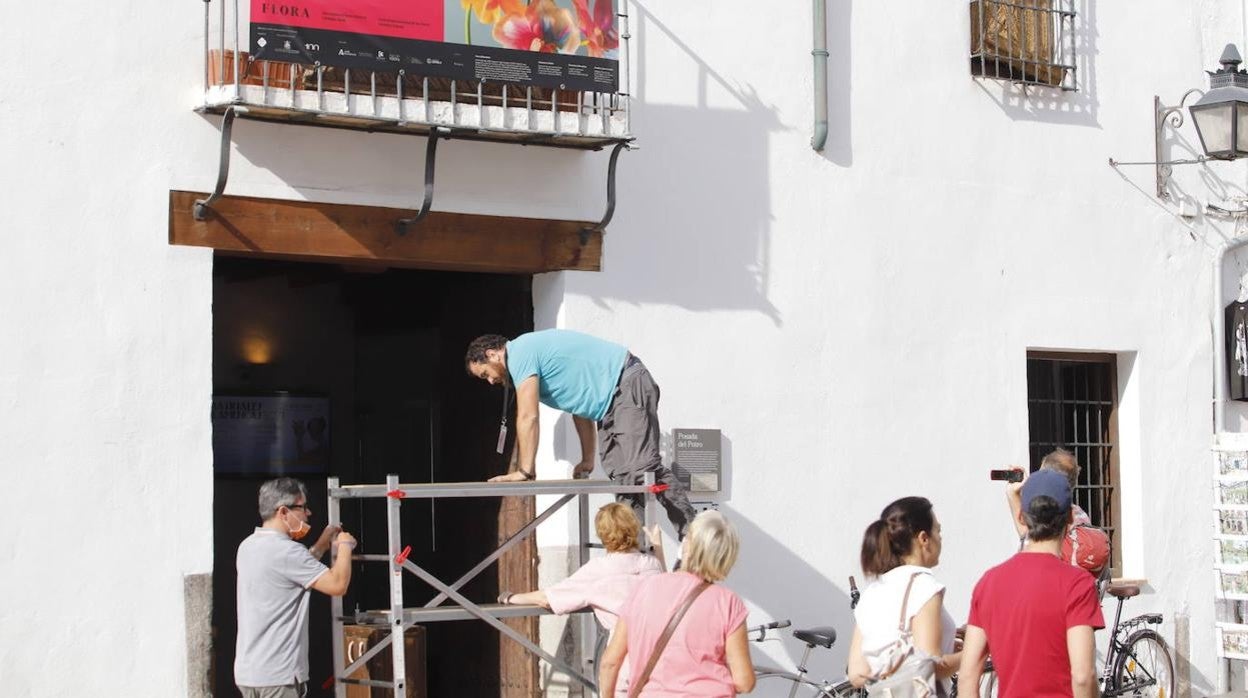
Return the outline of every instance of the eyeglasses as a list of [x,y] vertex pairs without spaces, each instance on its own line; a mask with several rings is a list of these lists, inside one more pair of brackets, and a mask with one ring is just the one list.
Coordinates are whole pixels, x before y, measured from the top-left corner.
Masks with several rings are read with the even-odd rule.
[[300,509],[307,510],[307,504],[290,504],[285,506],[289,509]]

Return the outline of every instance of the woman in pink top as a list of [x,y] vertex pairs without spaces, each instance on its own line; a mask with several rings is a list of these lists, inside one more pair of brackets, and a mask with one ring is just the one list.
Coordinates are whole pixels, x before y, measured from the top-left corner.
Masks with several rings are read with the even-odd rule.
[[539,605],[559,614],[566,614],[588,607],[592,608],[599,622],[609,633],[615,626],[617,617],[623,604],[642,577],[660,574],[664,571],[660,536],[649,536],[655,547],[655,556],[639,552],[640,523],[630,506],[612,502],[602,507],[595,516],[595,529],[607,552],[605,556],[592,559],[567,578],[545,589],[526,593],[504,594],[499,598],[502,603]]
[[[663,552],[657,526],[648,534],[654,546],[655,555],[640,553],[638,543],[641,526],[631,506],[613,502],[602,507],[595,516],[595,529],[607,552],[605,556],[592,559],[567,578],[543,590],[499,596],[502,603],[540,605],[560,615],[590,607],[601,625],[610,634],[616,626],[617,618],[625,601],[643,577],[658,575],[664,572]],[[627,683],[620,683],[618,696],[627,696]]]
[[623,661],[628,658],[631,669],[630,685],[636,685],[665,627],[691,591],[705,581],[713,584],[695,599],[671,637],[639,695],[648,698],[670,698],[692,696],[703,698],[726,698],[751,691],[756,683],[745,630],[746,608],[737,594],[717,583],[725,578],[736,561],[739,543],[735,528],[717,511],[706,511],[693,519],[682,546],[682,571],[643,578],[621,610],[619,622],[600,663],[599,690],[603,696],[615,692]]

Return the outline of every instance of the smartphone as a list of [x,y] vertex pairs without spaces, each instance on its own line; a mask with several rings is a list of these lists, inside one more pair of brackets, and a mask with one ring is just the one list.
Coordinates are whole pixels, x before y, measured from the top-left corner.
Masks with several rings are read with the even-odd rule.
[[990,471],[990,479],[1011,482],[1021,482],[1023,479],[1023,472],[1019,469],[995,469]]

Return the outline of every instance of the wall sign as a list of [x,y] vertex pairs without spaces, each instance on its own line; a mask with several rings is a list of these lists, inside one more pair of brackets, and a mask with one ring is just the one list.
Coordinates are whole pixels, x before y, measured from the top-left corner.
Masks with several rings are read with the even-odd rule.
[[575,91],[618,92],[618,31],[613,0],[252,0],[250,22],[251,54],[258,59],[390,72],[402,69],[413,75],[509,83]]
[[213,434],[214,472],[219,475],[266,476],[324,474],[328,472],[330,457],[330,402],[328,398],[281,394],[265,396],[213,396],[211,415]]
[[722,465],[721,432],[717,429],[686,429],[673,429],[674,459],[673,470],[676,475],[687,487],[691,493],[718,493],[722,488]]

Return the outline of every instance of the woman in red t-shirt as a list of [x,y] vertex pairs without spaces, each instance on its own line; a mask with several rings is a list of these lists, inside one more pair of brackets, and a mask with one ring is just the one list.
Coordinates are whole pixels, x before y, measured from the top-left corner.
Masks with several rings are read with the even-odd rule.
[[745,628],[747,611],[740,597],[720,584],[735,564],[740,544],[735,529],[721,513],[707,510],[693,519],[682,545],[682,566],[679,572],[650,576],[640,582],[622,608],[608,647],[602,656],[598,687],[600,695],[613,695],[623,659],[629,657],[631,685],[636,686],[664,629],[691,592],[704,582],[712,584],[696,598],[662,650],[650,676],[638,695],[648,698],[704,697],[725,698],[751,691],[756,683]]

